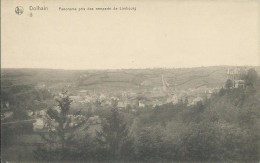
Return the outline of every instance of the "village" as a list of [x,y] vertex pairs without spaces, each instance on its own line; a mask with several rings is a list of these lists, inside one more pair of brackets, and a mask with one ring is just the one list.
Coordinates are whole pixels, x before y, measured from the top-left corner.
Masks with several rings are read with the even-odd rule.
[[[18,93],[9,95],[14,97],[19,96],[22,100],[18,101],[14,104],[11,98],[1,102],[1,121],[7,132],[12,129],[20,132],[17,137],[17,142],[16,146],[25,146],[35,151],[35,145],[40,146],[45,144],[40,135],[48,135],[48,133],[57,133],[60,125],[58,120],[54,118],[62,115],[62,109],[58,99],[65,98],[61,89],[65,84],[69,103],[69,110],[66,114],[66,128],[75,129],[76,138],[79,140],[83,139],[85,134],[90,135],[91,139],[95,139],[113,109],[117,110],[120,114],[125,122],[131,125],[129,129],[134,129],[136,124],[144,126],[152,124],[157,126],[162,130],[171,125],[179,124],[177,115],[181,116],[183,121],[190,121],[200,114],[208,111],[203,111],[207,105],[210,109],[210,103],[216,103],[220,113],[227,109],[218,103],[218,99],[222,98],[223,94],[229,98],[233,98],[228,92],[235,94],[240,98],[240,93],[247,92],[251,93],[252,85],[250,88],[249,72],[257,73],[253,68],[241,67],[227,67],[219,72],[214,69],[200,74],[194,75],[194,71],[190,72],[186,70],[187,76],[175,81],[176,76],[172,77],[170,73],[154,73],[147,77],[141,78],[138,80],[129,80],[126,73],[117,72],[109,73],[94,72],[93,74],[81,73],[76,74],[74,71],[70,79],[60,81],[54,84],[43,81],[38,82],[31,87],[20,86],[12,86],[10,90],[23,92],[22,96]],[[209,79],[215,79],[220,76],[223,78],[215,84],[207,84],[215,81]],[[125,79],[136,82],[132,84],[126,82],[122,84]],[[170,119],[175,119],[176,122],[170,123]],[[214,120],[219,117],[217,115],[212,119]],[[134,79],[139,75],[132,75]],[[11,87],[6,84],[6,89]],[[221,128],[226,126],[221,123]],[[139,127],[146,130],[146,127]],[[127,77],[122,77],[124,73]],[[78,79],[83,79],[79,83]],[[186,86],[181,86],[183,82]],[[108,87],[107,83],[111,84]]]
[[[188,106],[196,105],[199,101],[203,102],[212,96],[212,94],[217,93],[220,89],[225,87],[225,84],[221,87],[216,87],[212,88],[205,86],[201,86],[197,88],[190,88],[183,90],[176,88],[175,84],[169,84],[162,73],[161,78],[161,86],[143,89],[139,91],[128,89],[130,90],[119,90],[115,92],[103,91],[100,92],[93,90],[82,89],[69,96],[72,101],[71,109],[77,111],[81,109],[87,109],[93,112],[93,111],[99,107],[107,107],[111,106],[114,101],[117,101],[117,108],[121,110],[128,110],[135,113],[138,109],[148,108],[149,109],[154,109],[165,104],[170,104],[174,105],[180,103],[186,104]],[[49,108],[39,108],[32,110],[26,110],[29,117],[34,120],[33,127],[34,131],[44,130],[46,126],[49,121],[46,117],[46,113]],[[248,68],[244,67],[237,67],[233,68],[227,68],[226,79],[232,81],[231,88],[245,88],[245,81],[242,79]],[[5,109],[1,116],[1,120],[7,119],[13,115],[12,111],[8,109],[10,104],[7,102],[5,103],[1,103]],[[71,126],[76,125],[85,118],[81,115],[71,115]],[[99,117],[94,115],[94,116],[90,118],[91,123],[96,123],[100,121]],[[140,84],[140,87],[145,86],[150,84],[149,81],[145,81]],[[37,87],[41,89],[46,89],[46,85],[42,85]],[[56,107],[53,109],[59,111],[59,107]]]

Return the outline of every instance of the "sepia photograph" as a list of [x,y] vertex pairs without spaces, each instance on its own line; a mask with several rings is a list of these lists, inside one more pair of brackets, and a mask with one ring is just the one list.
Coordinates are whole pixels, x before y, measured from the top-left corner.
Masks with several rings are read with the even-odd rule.
[[88,0],[1,0],[1,163],[65,163],[173,163],[178,162],[192,163],[227,162],[260,163],[260,0]]

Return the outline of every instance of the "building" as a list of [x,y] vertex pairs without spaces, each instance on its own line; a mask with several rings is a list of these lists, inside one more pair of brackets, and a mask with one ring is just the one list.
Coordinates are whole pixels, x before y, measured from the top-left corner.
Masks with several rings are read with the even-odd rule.
[[45,124],[43,119],[41,118],[37,118],[35,123],[33,123],[33,129],[34,131],[41,130],[45,127]]
[[138,107],[143,108],[145,107],[145,104],[143,102],[139,101],[138,103]]
[[227,79],[234,80],[232,81],[237,80],[238,80],[242,79],[245,74],[247,73],[247,69],[249,68],[246,67],[237,67],[233,68],[228,68],[227,73]]
[[232,87],[237,88],[245,88],[245,81],[243,80],[234,80],[234,86]]
[[234,68],[228,68],[227,73],[227,79],[230,79],[231,80],[233,85],[232,88],[245,88],[245,83],[244,79],[243,79],[247,72],[248,68],[246,67],[236,67]]
[[28,110],[26,111],[28,116],[31,117],[33,117],[35,115],[33,111],[32,110]]
[[178,102],[178,96],[175,94],[172,95],[167,98],[167,103],[177,104]]
[[190,105],[194,105],[198,103],[199,101],[203,101],[203,98],[201,97],[197,97],[195,98],[194,98]]
[[117,105],[118,108],[121,109],[125,109],[127,105],[127,103],[122,101],[119,101]]

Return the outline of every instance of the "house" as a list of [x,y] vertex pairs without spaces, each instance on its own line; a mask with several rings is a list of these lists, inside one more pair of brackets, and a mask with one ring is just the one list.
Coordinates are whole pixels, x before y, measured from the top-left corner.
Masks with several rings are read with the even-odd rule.
[[167,103],[177,104],[178,102],[178,96],[175,94],[171,95],[170,97],[168,97],[166,101],[167,101]]
[[245,75],[248,69],[247,67],[236,67],[234,68],[228,68],[227,73],[227,78],[232,80],[235,81],[233,80],[237,80],[241,79],[242,76]]
[[100,120],[99,116],[92,116],[94,117],[90,117],[88,120],[89,123],[93,125],[98,124],[102,123],[101,122],[101,118]]
[[47,110],[41,110],[40,112],[39,110],[39,115],[44,116],[46,115]]
[[125,109],[127,105],[127,103],[122,101],[119,101],[117,105],[117,107],[121,109]]
[[53,110],[56,110],[59,114],[61,112],[61,108],[58,106],[54,107]]
[[245,81],[243,80],[234,80],[234,88],[245,88]]
[[190,105],[194,105],[196,104],[198,103],[196,102],[203,101],[203,98],[201,97],[198,97],[194,98]]
[[245,82],[246,81],[242,80],[242,78],[246,73],[248,68],[246,67],[235,67],[237,68],[229,69],[227,71],[227,79],[229,79],[233,82],[233,86],[231,87],[236,88],[245,88]]
[[138,103],[138,107],[143,108],[145,107],[145,104],[143,102],[139,101]]
[[106,95],[105,94],[101,94],[99,97],[100,100],[103,101],[106,99]]
[[43,119],[41,118],[37,118],[35,123],[33,123],[33,129],[34,131],[38,130],[42,130],[44,128],[45,124]]
[[35,116],[34,115],[34,112],[30,110],[28,110],[26,111],[28,116],[31,117]]

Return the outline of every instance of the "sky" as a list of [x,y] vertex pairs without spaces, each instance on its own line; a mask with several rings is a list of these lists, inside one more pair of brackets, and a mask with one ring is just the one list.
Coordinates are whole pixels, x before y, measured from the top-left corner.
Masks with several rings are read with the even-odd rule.
[[[117,0],[101,0],[75,1],[27,0],[23,1],[13,0],[2,0],[1,11],[1,68],[43,68],[66,69],[110,69],[133,68],[156,68],[160,67],[167,68],[230,65],[245,65],[260,66],[260,0],[229,0],[225,1],[215,0],[172,0]],[[59,7],[119,7],[136,7],[136,11],[129,10],[109,11],[59,11]],[[28,6],[47,6],[49,11],[30,11]],[[25,9],[23,15],[18,15],[14,12],[16,6],[21,6]]]

